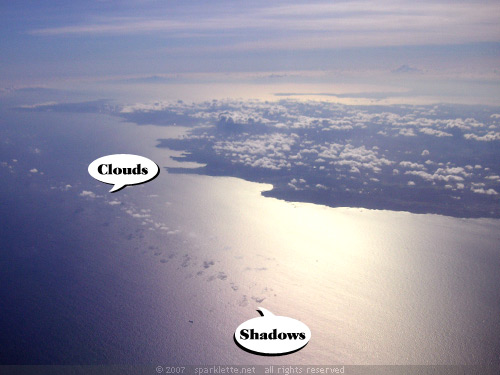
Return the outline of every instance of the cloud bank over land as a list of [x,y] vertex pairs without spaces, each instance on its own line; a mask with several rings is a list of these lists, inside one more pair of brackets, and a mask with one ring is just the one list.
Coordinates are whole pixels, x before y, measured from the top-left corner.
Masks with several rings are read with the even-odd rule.
[[[160,140],[159,146],[186,152],[175,160],[204,164],[201,168],[169,168],[170,172],[195,173],[220,176],[231,176],[272,184],[274,189],[263,194],[291,201],[304,201],[334,206],[348,206],[443,214],[462,217],[500,217],[500,166],[500,118],[496,107],[443,105],[423,106],[400,105],[388,106],[350,106],[327,102],[284,100],[273,102],[253,100],[215,100],[203,102],[186,103],[181,101],[144,103],[121,106],[101,102],[96,110],[96,101],[88,103],[88,109],[111,114],[139,124],[188,127],[188,133],[181,138]],[[84,102],[76,105],[45,104],[21,109],[25,111],[68,110],[83,111],[87,106]]]

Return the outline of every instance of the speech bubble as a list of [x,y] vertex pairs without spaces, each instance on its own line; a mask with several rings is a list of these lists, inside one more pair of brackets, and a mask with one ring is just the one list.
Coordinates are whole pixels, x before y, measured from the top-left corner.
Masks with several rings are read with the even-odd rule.
[[288,354],[295,352],[303,348],[309,341],[311,337],[311,331],[304,323],[292,318],[281,316],[277,316],[260,306],[258,309],[262,316],[248,320],[241,324],[236,330],[234,336],[234,340],[239,347],[251,353],[269,356],[274,356]]
[[101,157],[95,160],[89,165],[88,170],[89,174],[94,178],[104,183],[114,185],[110,193],[116,192],[129,185],[136,185],[148,182],[158,176],[160,169],[158,165],[148,158],[136,155],[128,154],[115,154]]

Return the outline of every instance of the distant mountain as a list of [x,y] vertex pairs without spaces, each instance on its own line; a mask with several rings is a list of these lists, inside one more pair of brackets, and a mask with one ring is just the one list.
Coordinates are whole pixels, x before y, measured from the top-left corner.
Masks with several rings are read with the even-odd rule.
[[408,65],[404,64],[393,70],[392,69],[392,73],[417,73],[421,72],[421,70],[417,68],[412,67]]

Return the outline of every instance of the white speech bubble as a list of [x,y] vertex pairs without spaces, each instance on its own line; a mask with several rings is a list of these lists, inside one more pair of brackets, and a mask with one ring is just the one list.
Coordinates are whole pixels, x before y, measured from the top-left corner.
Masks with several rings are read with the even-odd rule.
[[89,174],[94,178],[105,183],[115,185],[109,192],[112,193],[120,190],[129,185],[135,185],[147,182],[155,178],[159,174],[160,170],[158,165],[149,159],[141,156],[129,154],[115,154],[102,157],[95,160],[89,165],[88,170]]
[[254,354],[271,355],[283,355],[298,351],[308,343],[311,337],[311,331],[304,323],[292,318],[281,316],[276,316],[266,309],[259,307],[257,310],[261,312],[262,316],[248,320],[240,325],[236,330],[234,336],[235,341],[241,348]]

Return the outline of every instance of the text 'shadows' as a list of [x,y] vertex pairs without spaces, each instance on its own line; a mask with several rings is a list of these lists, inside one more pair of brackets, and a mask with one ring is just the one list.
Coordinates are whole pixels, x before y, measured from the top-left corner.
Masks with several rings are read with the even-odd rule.
[[239,347],[249,352],[256,354],[273,356],[293,353],[303,348],[309,341],[311,337],[311,331],[304,323],[292,318],[281,316],[277,316],[263,308],[259,307],[258,310],[263,316],[248,320],[240,325],[236,330],[234,336],[235,341]]

